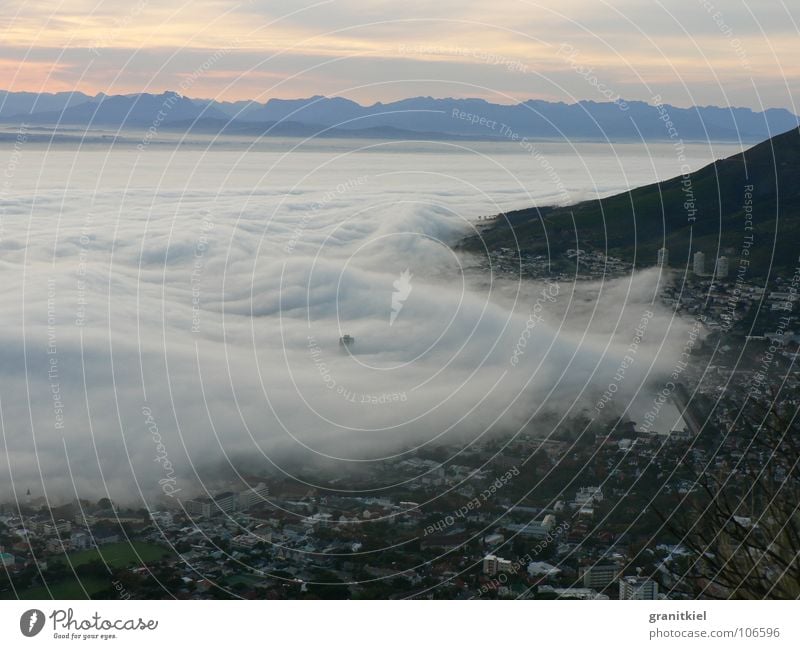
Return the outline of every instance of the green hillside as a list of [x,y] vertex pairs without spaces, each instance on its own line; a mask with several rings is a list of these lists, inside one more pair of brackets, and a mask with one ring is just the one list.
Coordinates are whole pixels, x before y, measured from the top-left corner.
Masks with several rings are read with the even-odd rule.
[[[717,161],[693,173],[599,200],[586,201],[569,207],[530,208],[501,215],[481,230],[481,238],[474,236],[463,242],[461,248],[481,252],[485,243],[490,249],[519,247],[522,253],[559,255],[569,248],[596,249],[641,266],[654,265],[658,249],[665,245],[669,250],[671,266],[681,268],[691,264],[691,253],[703,250],[710,261],[723,253],[730,258],[733,273],[751,234],[749,278],[794,272],[798,260],[800,236],[800,131],[793,129],[732,157]],[[752,188],[752,214],[746,214],[747,190]]]

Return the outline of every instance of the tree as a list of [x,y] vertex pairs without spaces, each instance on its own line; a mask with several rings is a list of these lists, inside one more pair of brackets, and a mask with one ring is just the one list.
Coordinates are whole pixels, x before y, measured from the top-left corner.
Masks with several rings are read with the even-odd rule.
[[688,515],[681,518],[661,516],[666,524],[690,553],[688,558],[674,566],[668,579],[670,590],[695,597],[751,599],[794,599],[800,597],[800,463],[800,406],[786,399],[779,407],[778,395],[774,395],[770,409],[756,405],[748,407],[739,424],[730,434],[737,434],[744,452],[740,460],[724,470],[697,476],[701,493]]

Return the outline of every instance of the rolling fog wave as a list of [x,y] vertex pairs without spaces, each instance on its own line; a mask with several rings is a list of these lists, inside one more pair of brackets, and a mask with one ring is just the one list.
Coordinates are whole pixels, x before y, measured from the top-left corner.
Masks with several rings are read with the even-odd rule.
[[[655,270],[591,283],[533,282],[479,273],[475,260],[454,252],[451,245],[474,230],[477,217],[558,197],[550,175],[522,152],[496,145],[367,143],[293,150],[289,142],[266,149],[205,150],[201,148],[29,146],[18,152],[5,188],[2,240],[1,415],[8,463],[0,469],[3,493],[41,493],[58,502],[85,495],[108,495],[120,501],[155,500],[180,492],[190,494],[222,468],[240,463],[292,472],[288,462],[311,463],[320,458],[349,465],[377,461],[437,440],[468,442],[485,435],[516,433],[539,411],[578,412],[589,410],[620,366],[647,312],[646,327],[616,399],[622,402],[672,365],[690,326],[653,302],[656,283],[668,280]],[[573,199],[607,193],[676,173],[668,147],[652,158],[633,146],[623,158],[597,144],[576,151],[565,145],[546,145],[554,169]],[[712,154],[699,146],[692,152],[698,164]]]

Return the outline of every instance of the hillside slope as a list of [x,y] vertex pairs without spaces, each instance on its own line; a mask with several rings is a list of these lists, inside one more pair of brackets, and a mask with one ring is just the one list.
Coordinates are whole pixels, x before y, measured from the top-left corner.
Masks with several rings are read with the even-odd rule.
[[800,252],[800,130],[792,129],[732,157],[717,161],[695,172],[598,200],[585,201],[572,206],[523,209],[496,218],[481,230],[481,234],[463,241],[462,248],[482,252],[485,243],[490,249],[519,247],[523,253],[559,255],[568,248],[596,249],[641,266],[654,265],[658,249],[665,245],[669,250],[670,265],[679,269],[691,264],[691,255],[698,250],[704,251],[709,261],[722,254],[730,257],[732,273],[742,254],[749,259],[748,276],[752,278],[794,272]]

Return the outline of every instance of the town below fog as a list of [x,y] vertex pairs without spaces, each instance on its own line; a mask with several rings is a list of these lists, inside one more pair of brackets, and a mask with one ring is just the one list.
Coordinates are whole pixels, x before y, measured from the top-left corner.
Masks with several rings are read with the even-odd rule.
[[[798,396],[800,373],[794,366],[800,341],[796,300],[800,276],[776,279],[769,289],[745,283],[734,260],[719,259],[707,265],[704,253],[695,256],[693,270],[680,281],[669,280],[668,251],[661,250],[658,258],[665,280],[658,300],[697,323],[685,346],[670,378],[644,397],[644,414],[635,417],[607,394],[592,408],[560,421],[533,422],[513,436],[487,435],[464,445],[429,444],[412,453],[347,469],[299,469],[292,480],[276,472],[241,475],[226,488],[202,497],[162,499],[165,505],[151,510],[120,507],[108,499],[65,502],[47,508],[43,494],[30,492],[2,505],[0,543],[5,571],[1,588],[4,597],[243,598],[457,598],[681,599],[678,577],[693,557],[666,522],[682,515],[703,474],[728,474],[730,487],[746,489],[747,474],[735,469],[752,451],[752,440],[734,427],[745,399],[767,410],[779,387]],[[577,267],[578,281],[593,281],[611,274],[629,272],[624,263],[596,252],[569,250],[563,262]],[[493,272],[546,277],[544,262],[500,250],[492,257]],[[654,415],[667,403],[680,413],[673,428]],[[738,357],[746,338],[751,355],[744,363]],[[753,524],[746,516],[739,516],[740,526]]]

